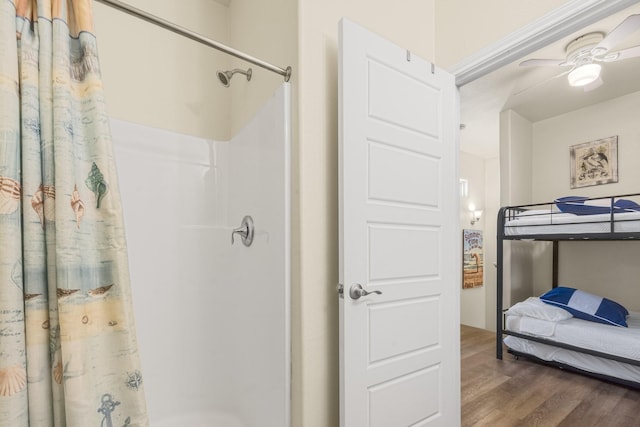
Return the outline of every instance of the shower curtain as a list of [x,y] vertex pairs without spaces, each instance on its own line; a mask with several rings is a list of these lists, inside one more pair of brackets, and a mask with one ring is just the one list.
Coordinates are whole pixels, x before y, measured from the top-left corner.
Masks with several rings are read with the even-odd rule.
[[91,0],[0,0],[0,426],[112,427],[148,425],[133,319],[124,231],[107,115],[105,109],[95,37],[92,30]]

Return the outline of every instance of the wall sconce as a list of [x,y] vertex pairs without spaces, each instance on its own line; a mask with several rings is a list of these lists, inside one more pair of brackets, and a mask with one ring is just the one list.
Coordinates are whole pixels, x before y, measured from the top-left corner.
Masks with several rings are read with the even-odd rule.
[[471,212],[472,216],[471,214],[472,218],[470,222],[472,226],[473,225],[480,220],[482,214],[482,210],[475,210]]
[[471,213],[471,222],[470,220],[471,225],[473,225],[480,220],[481,217],[483,212],[482,210],[476,210],[474,205],[470,203],[469,208],[469,209]]

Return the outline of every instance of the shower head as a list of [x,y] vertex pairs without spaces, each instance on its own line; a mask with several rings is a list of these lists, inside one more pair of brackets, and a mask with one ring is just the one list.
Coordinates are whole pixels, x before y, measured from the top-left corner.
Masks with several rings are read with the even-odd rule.
[[225,87],[229,87],[231,78],[234,74],[239,73],[245,75],[248,81],[252,80],[251,79],[252,73],[252,69],[250,68],[245,71],[241,69],[235,69],[227,71],[217,71],[217,75],[220,81]]

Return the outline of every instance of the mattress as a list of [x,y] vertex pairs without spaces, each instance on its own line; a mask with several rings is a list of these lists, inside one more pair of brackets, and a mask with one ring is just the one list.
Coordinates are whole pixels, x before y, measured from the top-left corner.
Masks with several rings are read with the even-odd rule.
[[[530,318],[526,316],[506,315],[506,329],[572,345],[636,360],[640,360],[640,313],[632,312],[627,318],[628,328],[619,327],[601,324],[574,318],[558,321]],[[503,339],[507,347],[517,351],[535,356],[542,360],[558,362],[578,368],[584,371],[601,374],[636,382],[640,382],[640,366],[636,366],[528,340],[512,336],[508,336]]]
[[550,213],[549,210],[529,210],[505,221],[504,232],[505,236],[512,236],[542,234],[561,234],[604,233],[615,232],[619,233],[634,232],[640,232],[640,212],[614,213],[613,231],[611,227],[611,214],[577,215],[569,213],[557,212]]

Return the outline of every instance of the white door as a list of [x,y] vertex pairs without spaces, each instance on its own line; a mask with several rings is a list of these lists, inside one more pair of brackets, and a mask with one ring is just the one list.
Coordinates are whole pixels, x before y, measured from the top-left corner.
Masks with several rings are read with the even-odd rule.
[[[340,24],[339,84],[340,128],[340,281],[345,287],[340,300],[340,337],[341,427],[456,426],[460,424],[459,325],[459,298],[461,259],[457,168],[458,96],[453,76],[344,18]],[[351,288],[359,283],[370,295],[350,295]]]

